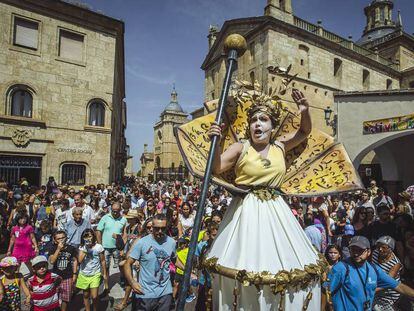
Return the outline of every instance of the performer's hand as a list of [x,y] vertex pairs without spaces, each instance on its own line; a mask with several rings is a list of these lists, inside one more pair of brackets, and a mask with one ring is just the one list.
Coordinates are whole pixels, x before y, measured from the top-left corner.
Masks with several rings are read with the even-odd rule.
[[222,126],[220,126],[217,122],[213,122],[208,132],[208,135],[210,139],[215,136],[219,137],[220,140],[222,137]]
[[298,110],[299,109],[301,113],[308,110],[309,108],[309,103],[308,101],[302,92],[297,89],[293,89],[292,92],[292,97],[295,102],[298,106]]

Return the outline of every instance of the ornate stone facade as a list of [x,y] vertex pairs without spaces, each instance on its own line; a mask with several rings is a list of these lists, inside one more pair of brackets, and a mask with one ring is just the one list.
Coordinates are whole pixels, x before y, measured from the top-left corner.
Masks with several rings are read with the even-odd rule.
[[367,24],[364,40],[357,44],[350,38],[343,38],[323,28],[322,21],[315,25],[293,15],[291,0],[268,0],[264,16],[238,19],[226,21],[219,32],[216,28],[210,28],[209,41],[210,49],[202,65],[205,75],[205,100],[211,100],[219,97],[226,69],[226,60],[222,53],[224,40],[230,33],[239,33],[245,36],[249,49],[239,58],[238,69],[234,76],[239,80],[256,81],[266,89],[270,88],[272,76],[268,72],[267,67],[272,66],[288,67],[292,63],[292,73],[298,73],[294,87],[303,91],[316,108],[310,109],[315,126],[333,135],[332,129],[326,125],[323,109],[334,106],[333,95],[339,91],[361,91],[395,89],[402,87],[414,86],[414,52],[413,48],[414,38],[402,30],[402,22],[391,22],[392,1],[374,1],[366,8]]
[[160,120],[154,125],[154,178],[157,180],[162,179],[166,180],[171,179],[184,179],[188,174],[179,150],[174,133],[174,127],[188,122],[188,114],[184,112],[177,99],[178,95],[174,88],[171,94],[171,100],[160,116]]
[[[21,177],[27,177],[32,184],[44,184],[49,176],[54,176],[57,181],[78,185],[94,183],[107,183],[121,178],[127,161],[127,148],[125,136],[126,120],[126,111],[124,81],[124,23],[90,10],[60,1],[32,0],[0,0],[0,31],[2,35],[0,48],[0,177],[12,182]],[[34,165],[25,165],[26,162]]]

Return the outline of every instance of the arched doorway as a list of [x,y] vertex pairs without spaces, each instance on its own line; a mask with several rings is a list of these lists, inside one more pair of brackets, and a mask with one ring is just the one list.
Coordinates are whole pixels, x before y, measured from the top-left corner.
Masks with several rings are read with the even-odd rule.
[[365,148],[355,157],[354,164],[357,168],[365,185],[371,178],[376,179],[378,183],[388,190],[390,194],[395,196],[399,192],[414,183],[414,165],[411,164],[414,153],[414,131],[407,131],[394,134],[381,139]]

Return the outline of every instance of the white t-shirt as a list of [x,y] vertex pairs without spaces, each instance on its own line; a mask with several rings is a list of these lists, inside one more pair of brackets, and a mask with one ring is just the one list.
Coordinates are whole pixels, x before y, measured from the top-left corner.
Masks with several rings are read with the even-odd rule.
[[55,211],[55,217],[58,231],[59,230],[65,230],[66,228],[66,224],[67,222],[70,218],[72,216],[71,209],[68,209],[64,211],[60,208]]
[[101,268],[100,255],[104,250],[103,246],[100,244],[96,243],[92,248],[88,248],[84,246],[79,247],[79,250],[87,253],[87,254],[84,259],[80,265],[80,273],[87,276],[93,276],[100,272]]

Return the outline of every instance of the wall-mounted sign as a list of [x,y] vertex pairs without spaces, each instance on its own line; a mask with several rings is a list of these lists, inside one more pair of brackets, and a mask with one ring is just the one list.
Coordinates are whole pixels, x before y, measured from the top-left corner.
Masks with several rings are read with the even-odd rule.
[[410,129],[414,129],[414,114],[409,115],[377,120],[363,122],[363,134],[374,134],[388,132],[401,131]]
[[71,148],[57,148],[58,153],[59,152],[72,153],[79,153],[92,154],[92,150],[79,149]]

